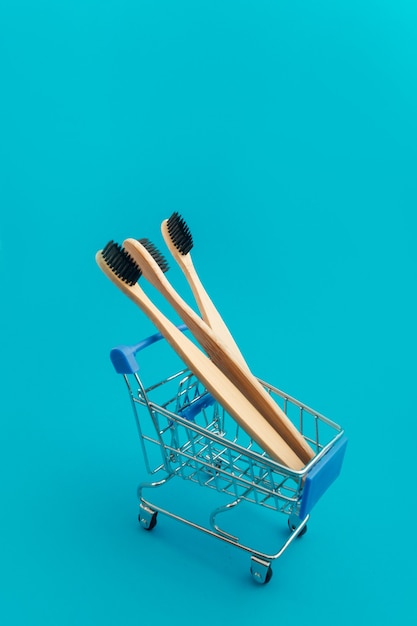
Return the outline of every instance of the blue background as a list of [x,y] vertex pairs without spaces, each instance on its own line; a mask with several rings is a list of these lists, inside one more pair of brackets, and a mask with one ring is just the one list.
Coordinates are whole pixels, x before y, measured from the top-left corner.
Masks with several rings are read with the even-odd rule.
[[[417,152],[417,8],[413,1],[236,1],[90,0],[69,2],[3,0],[0,11],[1,107],[0,176],[1,376],[1,614],[4,625],[61,625],[165,623],[228,623],[415,624],[415,614],[415,375]],[[127,396],[107,357],[115,344],[135,342],[154,331],[148,320],[98,271],[93,255],[110,239],[147,236],[160,246],[159,223],[176,209],[183,214],[195,238],[193,258],[205,285],[230,326],[253,371],[342,424],[350,439],[342,475],[313,511],[308,534],[275,564],[273,581],[263,588],[252,583],[246,554],[162,518],[152,535],[138,529],[135,488],[145,471]],[[202,512],[210,496],[201,488],[192,504]],[[184,493],[182,480],[174,497]]]

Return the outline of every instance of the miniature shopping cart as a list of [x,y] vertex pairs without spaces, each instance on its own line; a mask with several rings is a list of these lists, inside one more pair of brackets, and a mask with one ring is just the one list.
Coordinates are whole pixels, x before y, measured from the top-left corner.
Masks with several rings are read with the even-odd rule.
[[[297,427],[316,454],[302,471],[293,471],[270,458],[231,417],[184,364],[161,380],[145,387],[136,358],[138,353],[164,338],[157,333],[132,346],[118,346],[112,350],[110,356],[117,373],[123,375],[130,397],[137,426],[146,468],[153,480],[139,484],[138,490],[140,526],[149,531],[155,527],[159,512],[250,553],[251,563],[250,571],[255,581],[265,583],[270,580],[272,573],[271,563],[282,555],[292,542],[306,532],[311,509],[340,473],[347,440],[341,427],[273,386],[260,381]],[[239,539],[237,535],[219,527],[218,516],[245,503],[255,504],[265,510],[281,513],[287,516],[289,529],[281,546],[269,552],[248,545]],[[222,500],[208,515],[206,525],[150,501],[143,492],[159,493],[162,486],[177,477],[215,491]],[[185,333],[186,327],[181,324],[180,329]]]

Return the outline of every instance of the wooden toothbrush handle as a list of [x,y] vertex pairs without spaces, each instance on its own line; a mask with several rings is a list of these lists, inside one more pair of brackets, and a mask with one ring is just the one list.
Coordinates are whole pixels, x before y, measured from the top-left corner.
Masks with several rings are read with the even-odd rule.
[[244,358],[229,329],[208,294],[197,273],[190,252],[184,255],[180,254],[172,242],[168,228],[168,220],[164,220],[161,225],[161,231],[166,244],[172,255],[181,269],[192,291],[202,318],[214,332],[222,341],[236,361],[238,361],[242,367],[249,371],[249,367]]
[[232,356],[222,341],[215,335],[211,329],[180,296],[168,281],[165,275],[145,247],[136,240],[130,238],[123,241],[123,247],[129,254],[141,269],[144,277],[160,292],[173,307],[194,336],[217,366],[223,373],[240,391],[248,400],[265,418],[294,451],[297,456],[306,464],[313,458],[314,452],[279,406],[267,392],[257,379]]
[[228,412],[243,429],[273,459],[293,470],[300,471],[305,465],[271,425],[216,365],[155,306],[138,284],[131,286],[122,281],[111,271],[98,252],[96,259],[97,263],[110,280],[141,309],[153,323],[184,362],[214,397]]

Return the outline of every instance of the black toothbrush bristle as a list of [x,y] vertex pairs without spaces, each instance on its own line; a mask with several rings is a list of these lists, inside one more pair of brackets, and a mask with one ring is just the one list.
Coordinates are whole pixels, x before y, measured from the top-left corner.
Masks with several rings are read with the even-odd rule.
[[146,238],[141,238],[143,239],[138,239],[139,243],[145,247],[145,248],[150,254],[164,273],[168,271],[169,267],[168,263],[163,255],[159,250],[150,240]]
[[190,230],[185,221],[179,214],[178,212],[174,212],[167,221],[167,226],[170,237],[173,244],[182,255],[185,255],[189,253],[193,246],[193,239]]
[[138,281],[142,274],[141,270],[132,258],[123,248],[123,247],[111,240],[102,250],[102,257],[106,263],[116,276],[129,285],[133,286]]

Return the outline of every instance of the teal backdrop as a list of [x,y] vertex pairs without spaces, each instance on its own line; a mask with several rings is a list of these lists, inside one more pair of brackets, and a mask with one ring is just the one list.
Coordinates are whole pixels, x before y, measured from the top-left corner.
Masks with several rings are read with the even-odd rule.
[[[415,596],[416,289],[417,129],[417,5],[414,1],[244,0],[61,0],[2,0],[0,11],[0,143],[1,413],[0,616],[4,626],[177,624],[351,624],[408,625],[417,623]],[[126,392],[108,357],[115,344],[136,342],[155,331],[150,323],[98,270],[93,256],[110,239],[146,236],[162,247],[159,224],[176,209],[187,220],[194,237],[193,258],[201,277],[255,372],[344,426],[349,442],[342,475],[314,508],[307,534],[274,565],[274,577],[266,587],[252,583],[247,554],[162,518],[152,534],[137,528],[136,484],[147,477]],[[201,514],[213,499],[201,488],[186,502]],[[189,492],[185,482],[178,480],[170,497],[174,502]]]

